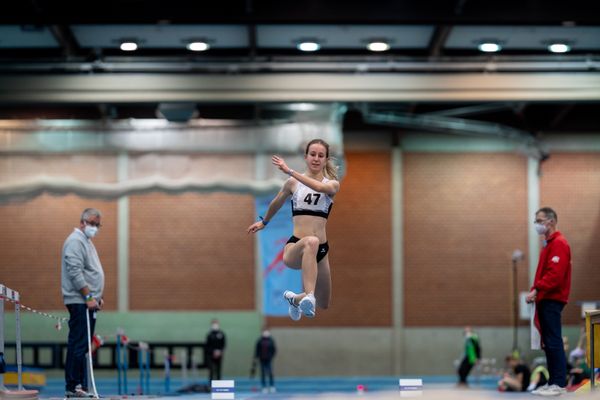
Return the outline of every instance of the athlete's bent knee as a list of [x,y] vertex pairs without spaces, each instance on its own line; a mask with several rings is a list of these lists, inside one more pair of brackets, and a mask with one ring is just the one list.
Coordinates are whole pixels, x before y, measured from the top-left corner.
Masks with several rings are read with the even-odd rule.
[[311,252],[316,254],[318,250],[319,244],[319,239],[315,236],[309,236],[304,238],[305,240],[305,250],[307,250]]

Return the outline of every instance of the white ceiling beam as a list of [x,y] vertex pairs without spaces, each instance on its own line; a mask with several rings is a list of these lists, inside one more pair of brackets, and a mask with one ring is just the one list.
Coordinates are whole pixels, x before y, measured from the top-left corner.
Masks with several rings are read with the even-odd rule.
[[372,102],[408,101],[413,102],[482,101],[600,101],[600,73],[566,73],[481,73],[419,74],[403,73],[359,74],[297,73],[218,75],[198,74],[126,74],[52,75],[25,76],[21,75],[0,75],[0,102],[11,104],[28,103],[134,103],[183,102],[307,102],[317,101]]

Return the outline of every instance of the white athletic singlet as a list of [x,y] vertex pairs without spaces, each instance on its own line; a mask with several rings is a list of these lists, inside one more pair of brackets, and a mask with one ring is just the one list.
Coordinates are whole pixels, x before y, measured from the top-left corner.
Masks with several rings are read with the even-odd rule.
[[[319,216],[327,219],[330,213],[333,203],[333,199],[327,194],[315,191],[299,181],[298,180],[295,192],[293,193],[291,201],[292,211],[293,216],[302,215],[308,215]],[[323,178],[322,182],[327,183],[330,179]]]

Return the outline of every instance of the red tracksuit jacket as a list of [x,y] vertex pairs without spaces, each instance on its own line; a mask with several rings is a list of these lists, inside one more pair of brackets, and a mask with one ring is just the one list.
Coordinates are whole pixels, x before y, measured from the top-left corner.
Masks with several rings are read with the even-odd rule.
[[531,289],[537,289],[536,302],[547,299],[559,301],[566,304],[569,298],[571,282],[571,254],[570,247],[565,237],[559,231],[555,231],[547,240],[547,244],[541,251],[533,285]]

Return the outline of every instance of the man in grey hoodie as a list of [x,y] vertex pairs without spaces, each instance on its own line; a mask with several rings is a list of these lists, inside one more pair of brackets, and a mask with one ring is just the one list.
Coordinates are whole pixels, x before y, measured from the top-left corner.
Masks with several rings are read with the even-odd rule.
[[63,246],[61,260],[61,281],[63,300],[70,314],[66,364],[65,365],[65,397],[92,397],[87,391],[87,379],[86,356],[88,349],[88,342],[86,313],[88,313],[90,322],[90,339],[94,332],[97,311],[103,307],[104,273],[95,247],[91,240],[98,232],[101,225],[101,212],[93,208],[83,210],[80,221],[80,225],[66,239]]

